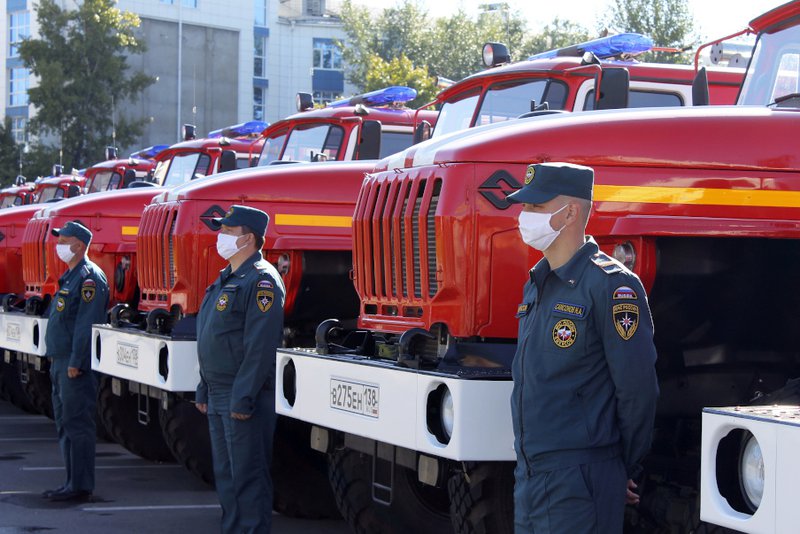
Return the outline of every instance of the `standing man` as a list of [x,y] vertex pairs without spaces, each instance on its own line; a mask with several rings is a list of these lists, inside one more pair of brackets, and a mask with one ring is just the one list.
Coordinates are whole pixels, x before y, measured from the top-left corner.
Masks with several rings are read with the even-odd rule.
[[619,262],[601,252],[593,238],[584,234],[591,209],[594,173],[591,168],[563,163],[530,164],[523,187],[508,197],[511,202],[524,204],[518,223],[523,242],[545,254],[531,271],[517,315],[519,322],[518,344],[512,370],[514,382],[511,404],[517,457],[515,495],[515,533],[596,533],[622,533],[625,504],[639,503],[633,480],[642,471],[639,462],[650,447],[658,391],[652,321],[646,295],[639,278]]
[[106,322],[108,299],[108,284],[104,274],[86,255],[93,234],[79,222],[68,222],[60,229],[50,230],[58,238],[56,248],[57,256],[69,267],[59,280],[59,289],[50,305],[45,339],[47,350],[46,356],[52,359],[50,372],[52,384],[52,398],[56,425],[60,447],[66,468],[66,481],[60,488],[43,492],[43,496],[53,501],[85,501],[90,499],[95,486],[95,461],[96,429],[95,422],[97,383],[91,368],[91,324]]
[[261,251],[268,222],[268,214],[253,208],[234,204],[223,218],[213,219],[211,224],[220,229],[216,251],[230,263],[207,290],[197,318],[197,341],[201,380],[196,393],[196,408],[208,415],[216,486],[222,509],[222,533],[269,533],[271,526],[273,491],[270,470],[275,422],[275,381],[276,349],[282,344],[284,289],[283,281],[275,268],[262,258]]

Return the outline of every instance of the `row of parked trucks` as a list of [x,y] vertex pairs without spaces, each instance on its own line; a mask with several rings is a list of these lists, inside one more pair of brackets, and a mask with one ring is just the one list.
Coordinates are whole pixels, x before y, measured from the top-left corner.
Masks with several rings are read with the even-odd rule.
[[[92,366],[101,376],[97,415],[112,438],[143,457],[164,462],[173,457],[206,481],[212,481],[206,421],[191,405],[198,380],[195,317],[204,291],[223,266],[209,222],[235,203],[256,206],[271,215],[264,251],[287,283],[285,349],[279,350],[276,371],[275,509],[308,518],[341,514],[356,532],[512,532],[513,451],[509,400],[516,331],[515,310],[526,273],[539,256],[520,241],[516,226],[518,211],[505,197],[521,186],[528,163],[563,160],[596,168],[595,208],[588,228],[603,249],[637,272],[647,289],[654,317],[661,392],[653,448],[645,463],[641,505],[629,513],[634,529],[685,532],[697,527],[702,407],[743,404],[782,387],[796,372],[798,353],[784,329],[796,319],[799,278],[792,275],[793,260],[800,257],[798,158],[792,144],[800,98],[800,2],[790,2],[752,21],[746,31],[758,36],[747,71],[638,63],[630,59],[653,44],[632,34],[592,41],[511,64],[502,44],[484,46],[486,69],[444,89],[433,102],[415,111],[402,105],[416,95],[406,88],[387,88],[308,111],[308,96],[298,95],[298,113],[268,126],[246,123],[162,149],[148,159],[113,160],[86,171],[88,181],[111,169],[104,189],[122,188],[53,204],[16,207],[0,212],[0,266],[5,274],[0,329],[5,358],[0,388],[46,413],[49,399],[44,313],[62,271],[49,230],[77,218],[95,232],[89,255],[102,267],[112,287],[109,323],[93,327]],[[711,448],[703,453],[703,519],[743,531],[764,509],[745,498],[754,491],[732,464],[717,463],[713,484],[705,478]],[[716,489],[738,515],[733,526],[706,509],[707,494]],[[729,454],[753,463],[752,444],[740,436]]]

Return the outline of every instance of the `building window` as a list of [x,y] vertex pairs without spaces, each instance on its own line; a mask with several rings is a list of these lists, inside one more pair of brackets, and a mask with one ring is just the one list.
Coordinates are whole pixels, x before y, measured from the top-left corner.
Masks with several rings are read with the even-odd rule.
[[18,56],[18,48],[23,39],[29,36],[30,16],[29,11],[10,12],[8,17],[9,23],[9,36],[8,57],[14,57]]
[[267,0],[254,0],[254,23],[256,26],[265,27],[267,26]]
[[22,106],[28,104],[28,70],[24,68],[13,68],[9,70],[9,106]]
[[263,121],[265,116],[265,108],[264,104],[265,100],[265,89],[260,87],[254,87],[253,108],[253,119],[256,120]]
[[322,17],[325,13],[325,0],[303,0],[304,8],[304,14],[308,16],[313,16]]
[[22,144],[27,141],[26,134],[26,119],[22,117],[13,117],[11,124],[11,134],[16,144]]
[[266,54],[267,46],[266,37],[255,36],[254,41],[254,69],[253,74],[255,77],[264,78],[266,77]]
[[313,38],[313,67],[316,68],[342,70],[342,56],[341,51],[336,45],[332,39]]
[[[196,0],[182,0],[181,4],[185,7],[193,8],[197,8],[198,1]],[[163,4],[173,5],[175,4],[175,0],[161,0],[159,1]]]
[[338,100],[342,98],[342,93],[326,91],[316,91],[313,93],[313,97],[315,104],[326,105],[334,101]]

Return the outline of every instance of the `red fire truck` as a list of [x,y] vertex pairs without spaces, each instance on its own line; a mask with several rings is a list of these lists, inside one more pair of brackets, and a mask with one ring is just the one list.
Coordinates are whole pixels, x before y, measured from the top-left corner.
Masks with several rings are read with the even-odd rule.
[[0,208],[4,208],[25,205],[32,203],[34,198],[35,184],[26,182],[25,177],[20,175],[16,179],[14,185],[0,190]]
[[[23,276],[25,283],[25,299],[15,303],[14,308],[0,313],[0,320],[5,322],[5,334],[0,336],[0,346],[9,351],[11,361],[16,360],[29,399],[39,411],[51,417],[50,385],[44,340],[47,319],[43,315],[65,267],[55,254],[56,239],[49,231],[71,220],[82,220],[94,233],[89,254],[105,273],[110,283],[110,304],[137,304],[139,293],[135,273],[135,240],[142,209],[164,187],[171,187],[205,175],[248,166],[255,161],[261,146],[260,134],[268,125],[262,122],[252,122],[225,128],[225,137],[214,131],[208,139],[196,139],[192,125],[185,126],[185,141],[172,146],[160,145],[141,150],[124,159],[114,157],[87,170],[87,193],[112,192],[114,194],[94,194],[60,203],[36,212],[27,224],[23,240]],[[170,460],[172,456],[163,440],[144,439],[141,435],[150,425],[160,437],[157,407],[139,406],[134,402],[120,402],[103,382],[100,392],[99,420],[113,438],[139,455],[155,460]],[[146,425],[126,425],[127,419],[141,419]]]
[[[769,391],[796,373],[796,351],[788,336],[772,335],[756,324],[764,311],[776,316],[776,324],[792,324],[793,305],[776,305],[798,292],[792,259],[799,253],[797,173],[800,167],[791,133],[797,127],[797,27],[778,22],[774,14],[764,29],[737,102],[753,105],[634,110],[534,117],[436,138],[387,159],[363,182],[353,220],[354,282],[361,301],[359,327],[352,329],[334,319],[319,325],[315,351],[279,350],[277,412],[312,424],[313,447],[329,454],[331,482],[342,514],[357,532],[511,532],[512,522],[513,465],[515,463],[509,396],[512,388],[510,367],[516,346],[517,320],[514,317],[528,270],[541,256],[521,242],[517,226],[519,208],[504,199],[522,185],[528,163],[565,161],[592,166],[596,172],[594,213],[588,226],[603,250],[637,272],[649,292],[654,315],[661,394],[652,454],[646,459],[641,506],[630,511],[641,531],[652,532],[666,524],[680,532],[693,531],[697,517],[701,406],[749,399],[757,391]],[[783,9],[780,21],[800,15],[797,3]],[[780,285],[756,280],[761,269]]]

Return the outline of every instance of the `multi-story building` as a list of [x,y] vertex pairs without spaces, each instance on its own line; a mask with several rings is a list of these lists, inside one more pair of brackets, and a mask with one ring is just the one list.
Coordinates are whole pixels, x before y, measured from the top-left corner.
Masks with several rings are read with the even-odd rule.
[[[341,55],[334,42],[345,39],[339,15],[340,0],[134,0],[118,0],[118,8],[138,14],[142,22],[137,34],[147,45],[145,53],[128,58],[131,69],[143,71],[157,79],[136,101],[118,103],[115,113],[129,117],[143,117],[147,122],[139,146],[177,141],[183,123],[197,124],[199,134],[230,124],[255,119],[273,122],[295,111],[295,96],[298,91],[314,93],[317,101],[329,101],[355,92],[355,88],[345,82]],[[4,67],[0,71],[1,118],[11,117],[13,133],[19,141],[25,140],[25,123],[36,112],[28,103],[27,88],[36,83],[18,57],[17,44],[26,36],[37,37],[36,0],[0,0],[0,26],[7,30],[0,47]],[[80,0],[58,0],[63,8],[75,9]]]

